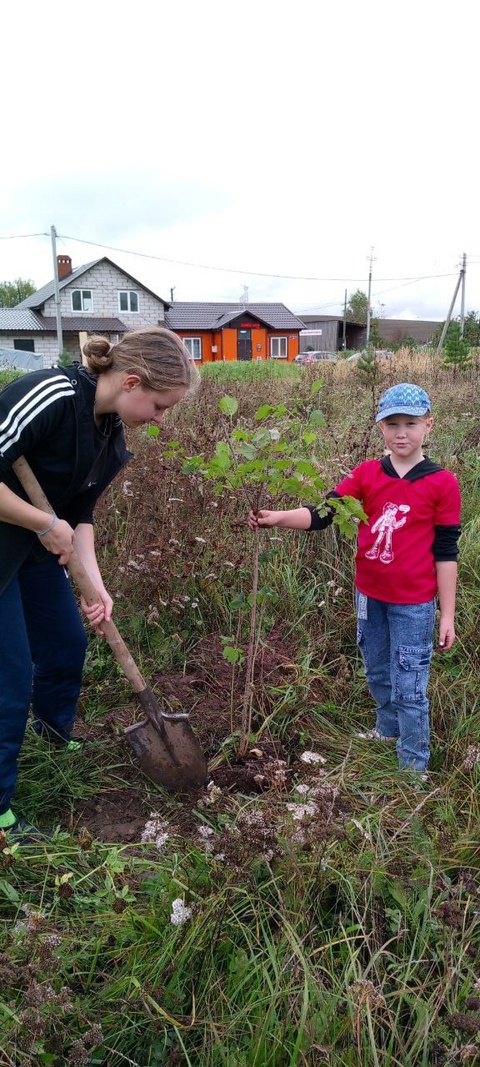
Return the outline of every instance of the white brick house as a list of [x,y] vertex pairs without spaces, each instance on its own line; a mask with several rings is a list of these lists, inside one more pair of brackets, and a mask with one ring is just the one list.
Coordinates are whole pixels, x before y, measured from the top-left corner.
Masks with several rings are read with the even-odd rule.
[[[150,325],[163,325],[168,304],[132,276],[128,274],[106,256],[73,270],[70,256],[57,256],[63,339],[63,350],[69,352],[73,358],[80,359],[81,346],[89,333],[102,334],[114,342],[126,331]],[[44,366],[54,365],[58,357],[54,284],[53,280],[11,309],[0,309],[0,347],[30,351],[42,356]]]

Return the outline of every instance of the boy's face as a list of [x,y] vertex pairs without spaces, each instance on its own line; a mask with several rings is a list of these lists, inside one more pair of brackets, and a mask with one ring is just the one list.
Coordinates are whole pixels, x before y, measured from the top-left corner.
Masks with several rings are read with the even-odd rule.
[[433,419],[431,415],[415,416],[401,414],[388,417],[379,423],[384,439],[386,447],[393,455],[399,458],[420,460],[424,441],[433,426]]

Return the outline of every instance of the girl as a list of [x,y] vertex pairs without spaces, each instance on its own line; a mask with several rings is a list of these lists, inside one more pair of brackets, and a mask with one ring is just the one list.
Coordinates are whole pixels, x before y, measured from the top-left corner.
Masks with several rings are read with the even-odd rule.
[[[162,422],[165,412],[184,397],[196,373],[183,344],[175,334],[163,328],[148,328],[127,334],[115,346],[103,337],[91,337],[83,349],[85,364],[32,372],[12,383],[0,395],[0,830],[15,834],[23,830],[10,805],[16,782],[18,756],[24,737],[30,702],[36,731],[50,740],[76,749],[80,744],[71,739],[86,650],[86,636],[64,566],[68,564],[73,545],[99,592],[98,603],[88,606],[81,598],[81,607],[94,628],[111,617],[113,602],[104,585],[95,554],[93,522],[94,503],[132,456],[126,447],[123,427]],[[11,467],[20,455],[25,456],[55,510],[54,517],[29,503]]]

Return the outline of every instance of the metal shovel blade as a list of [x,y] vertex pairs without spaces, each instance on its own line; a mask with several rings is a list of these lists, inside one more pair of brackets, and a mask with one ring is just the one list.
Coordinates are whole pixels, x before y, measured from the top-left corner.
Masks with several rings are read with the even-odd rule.
[[144,774],[152,780],[167,789],[188,791],[203,788],[208,778],[207,761],[193,732],[186,714],[167,714],[162,712],[154,723],[151,717],[124,729],[125,738],[134,751]]

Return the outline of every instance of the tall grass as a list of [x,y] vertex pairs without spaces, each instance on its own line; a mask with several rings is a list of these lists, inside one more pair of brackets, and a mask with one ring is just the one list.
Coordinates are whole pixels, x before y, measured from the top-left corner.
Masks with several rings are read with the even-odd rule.
[[[455,380],[429,356],[405,356],[381,365],[382,387],[398,379],[419,381],[431,393],[437,420],[430,454],[457,473],[465,496],[456,647],[433,662],[431,684],[433,748],[431,781],[422,786],[398,771],[394,749],[358,737],[374,721],[355,640],[352,548],[332,528],[323,535],[265,534],[260,580],[271,592],[263,610],[262,643],[286,663],[284,671],[257,684],[253,747],[272,744],[286,761],[257,795],[223,792],[186,800],[169,796],[139,776],[119,739],[95,742],[78,763],[50,751],[30,734],[22,756],[19,802],[29,818],[54,826],[70,812],[75,837],[62,830],[48,843],[4,848],[0,855],[0,1065],[94,1063],[107,1067],[427,1067],[480,1062],[480,832],[479,584],[478,380],[472,374]],[[233,493],[215,497],[213,488],[164,455],[167,440],[180,440],[187,455],[212,451],[224,432],[216,404],[224,392],[235,392],[246,427],[261,403],[308,396],[317,368],[258,366],[206,369],[197,399],[171,416],[159,441],[132,433],[136,461],[109,493],[99,515],[99,548],[106,584],[115,595],[117,622],[147,678],[157,671],[199,672],[198,645],[213,634],[245,640],[248,613],[234,605],[249,592],[252,547],[242,504]],[[380,439],[371,434],[371,392],[351,363],[321,367],[324,384],[319,403],[327,419],[316,459],[331,482],[366,455],[379,454]],[[134,791],[156,815],[144,840],[122,845],[94,841],[74,816],[80,799],[120,794],[128,805]],[[128,703],[128,692],[100,639],[92,638],[82,700],[84,718],[93,725]],[[227,736],[211,754],[217,767],[229,752]],[[190,909],[179,926],[172,922],[175,899]],[[302,761],[305,750],[321,758],[316,764]]]

